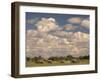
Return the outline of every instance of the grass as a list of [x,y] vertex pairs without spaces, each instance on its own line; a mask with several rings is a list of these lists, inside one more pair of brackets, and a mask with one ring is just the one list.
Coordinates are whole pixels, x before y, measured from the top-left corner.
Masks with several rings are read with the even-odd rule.
[[77,62],[74,62],[74,63],[69,60],[63,60],[63,62],[57,61],[52,61],[52,63],[45,62],[45,61],[42,63],[36,63],[36,62],[31,60],[27,61],[26,62],[26,67],[36,67],[49,66],[55,66],[68,65],[76,65],[89,64],[89,59],[82,59]]

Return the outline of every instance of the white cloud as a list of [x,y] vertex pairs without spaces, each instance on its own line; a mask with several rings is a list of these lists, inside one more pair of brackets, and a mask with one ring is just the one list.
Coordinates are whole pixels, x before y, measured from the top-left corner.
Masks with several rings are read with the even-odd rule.
[[35,24],[38,20],[38,18],[33,18],[35,19],[30,19],[26,20],[26,23],[31,24]]
[[83,27],[84,27],[88,29],[90,25],[90,23],[89,19],[84,19],[77,17],[74,17],[67,19],[67,21],[73,24],[80,24],[82,28]]
[[88,42],[89,40],[89,34],[81,32],[76,32],[73,34],[74,38],[73,40],[76,42]]
[[71,24],[66,24],[63,29],[66,30],[73,30],[77,29],[77,26],[75,26]]
[[[74,56],[78,56],[83,55],[83,56],[87,54],[88,54],[88,47],[89,35],[85,33],[81,32],[70,32],[58,31],[54,33],[56,34],[49,33],[45,33],[34,30],[27,30],[26,43],[26,52],[27,56],[32,57],[36,56],[40,56],[40,55],[45,58],[45,57],[58,56],[63,56],[70,55],[70,54]],[[83,48],[84,46],[85,48],[85,49]],[[63,36],[65,37],[62,37]],[[71,39],[73,40],[70,40]]]
[[54,18],[48,18],[49,21],[56,22]]
[[37,30],[41,32],[46,32],[56,29],[58,26],[55,19],[53,18],[42,18],[41,20],[37,22],[36,27],[37,25]]
[[82,26],[86,28],[89,28],[90,26],[90,21],[88,19],[84,19],[81,23],[81,27]]
[[81,22],[81,18],[77,17],[71,17],[73,18],[69,18],[67,21],[71,23],[73,23],[80,24]]

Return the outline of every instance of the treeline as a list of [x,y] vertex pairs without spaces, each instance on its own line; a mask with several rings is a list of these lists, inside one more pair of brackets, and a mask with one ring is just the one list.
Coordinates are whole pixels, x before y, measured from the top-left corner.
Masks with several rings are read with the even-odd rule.
[[71,55],[66,56],[62,57],[64,56],[57,57],[59,56],[54,57],[54,56],[48,58],[44,58],[41,56],[30,58],[31,57],[26,57],[27,62],[28,61],[31,61],[37,63],[45,63],[45,62],[49,63],[53,63],[54,61],[58,62],[63,63],[66,61],[70,61],[70,63],[77,63],[82,60],[85,59],[89,59],[89,55],[85,56],[74,57]]

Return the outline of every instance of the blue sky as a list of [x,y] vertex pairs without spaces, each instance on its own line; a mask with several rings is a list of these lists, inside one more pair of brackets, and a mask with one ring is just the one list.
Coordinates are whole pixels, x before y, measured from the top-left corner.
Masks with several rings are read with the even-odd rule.
[[[41,18],[50,18],[50,17],[54,18],[59,26],[62,27],[67,24],[71,24],[75,26],[78,26],[77,30],[68,30],[73,32],[78,31],[79,31],[87,33],[89,33],[89,28],[81,27],[81,25],[77,23],[71,23],[68,21],[66,20],[68,19],[76,17],[80,18],[84,20],[84,19],[88,19],[89,21],[89,15],[82,15],[76,14],[78,15],[74,14],[62,14],[48,13],[38,13],[30,12],[26,12],[26,30],[31,29],[35,29],[36,28],[35,23],[36,25],[36,22],[41,20]],[[32,23],[27,23],[27,20],[31,20],[31,19],[36,20],[31,24]]]

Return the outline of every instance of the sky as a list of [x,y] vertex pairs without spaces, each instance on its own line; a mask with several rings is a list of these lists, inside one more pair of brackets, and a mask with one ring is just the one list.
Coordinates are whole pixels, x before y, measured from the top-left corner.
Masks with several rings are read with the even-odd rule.
[[89,15],[84,15],[76,14],[78,15],[74,14],[62,14],[48,13],[42,13],[30,12],[26,12],[26,30],[32,29],[36,29],[37,26],[35,25],[40,21],[41,21],[42,18],[49,19],[49,18],[53,18],[56,22],[57,25],[62,28],[63,27],[67,25],[68,28],[68,25],[72,25],[70,26],[76,29],[69,29],[64,31],[73,32],[80,31],[86,33],[90,34],[89,33],[89,26],[90,28],[89,23]]

